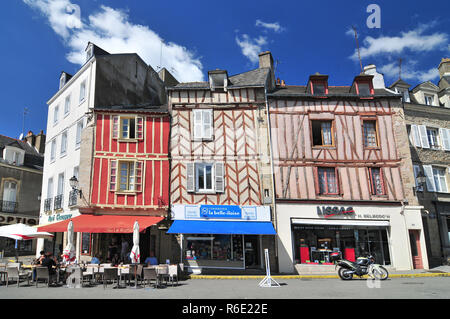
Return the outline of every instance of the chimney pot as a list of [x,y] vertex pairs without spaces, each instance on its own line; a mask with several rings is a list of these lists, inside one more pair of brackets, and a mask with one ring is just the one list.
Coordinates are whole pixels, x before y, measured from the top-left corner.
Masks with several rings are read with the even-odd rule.
[[281,80],[281,86],[284,87],[285,87],[285,81],[283,80]]

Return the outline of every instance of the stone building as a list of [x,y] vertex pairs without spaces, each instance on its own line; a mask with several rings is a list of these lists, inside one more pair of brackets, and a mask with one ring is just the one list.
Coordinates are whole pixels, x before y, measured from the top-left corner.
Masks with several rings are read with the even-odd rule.
[[[43,155],[45,147],[45,135],[42,131],[36,135],[30,131],[22,140],[12,138],[0,135],[0,225],[2,226],[10,224],[21,223],[32,226],[37,225],[39,220],[39,209],[41,198],[41,189],[44,157]],[[32,255],[36,244],[36,240],[18,241],[18,255]],[[15,244],[14,240],[0,237],[0,252],[4,252],[5,257],[14,255]]]
[[414,174],[416,179],[414,187],[415,194],[419,202],[423,206],[422,217],[425,232],[427,249],[430,267],[437,266],[449,261],[450,253],[450,186],[448,182],[448,172],[450,164],[450,64],[450,58],[443,59],[438,67],[440,78],[437,86],[430,81],[422,83],[411,89],[409,84],[401,79],[392,84],[390,88],[402,94],[404,113]]

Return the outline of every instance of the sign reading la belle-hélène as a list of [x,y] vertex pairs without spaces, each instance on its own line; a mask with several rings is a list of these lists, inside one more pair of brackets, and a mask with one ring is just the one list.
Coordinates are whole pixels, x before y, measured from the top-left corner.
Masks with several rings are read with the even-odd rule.
[[172,218],[175,220],[179,219],[188,220],[196,219],[197,220],[229,220],[252,221],[270,221],[270,206],[249,206],[227,205],[172,205]]

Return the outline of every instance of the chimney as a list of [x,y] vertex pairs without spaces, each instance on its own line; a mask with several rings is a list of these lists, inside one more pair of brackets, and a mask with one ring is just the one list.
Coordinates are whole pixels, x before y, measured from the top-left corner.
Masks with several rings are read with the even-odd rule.
[[269,90],[271,90],[275,85],[274,65],[272,55],[270,51],[266,51],[259,54],[259,68],[269,68],[270,70],[270,81]]
[[34,146],[35,140],[35,136],[32,131],[28,131],[27,135],[22,139],[32,146]]
[[37,149],[40,154],[44,154],[45,150],[45,146],[46,136],[43,132],[43,130],[41,130],[39,134],[35,136],[35,142],[33,146]]
[[374,64],[371,64],[364,67],[364,72],[362,73],[369,75],[373,75],[373,88],[376,89],[385,88],[385,83],[383,74],[377,72],[376,67]]
[[281,87],[285,87],[285,81],[283,80],[281,80]]
[[450,73],[450,58],[443,58],[440,63],[438,67],[439,72],[440,74],[440,78],[441,78],[445,75],[449,75]]

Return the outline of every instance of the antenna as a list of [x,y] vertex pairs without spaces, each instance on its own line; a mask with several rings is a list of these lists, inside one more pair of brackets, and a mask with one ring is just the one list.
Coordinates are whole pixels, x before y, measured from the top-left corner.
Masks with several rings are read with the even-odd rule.
[[359,61],[360,63],[361,73],[363,73],[362,61],[361,60],[360,51],[358,41],[357,31],[355,26],[352,26],[353,31],[354,29],[356,43],[358,54]]
[[25,121],[25,117],[28,113],[28,109],[26,106],[23,111],[23,122],[22,131],[22,135],[21,135],[23,139],[24,133]]
[[401,70],[402,62],[402,58],[400,58],[399,61],[399,79],[401,79]]
[[158,71],[160,69],[162,69],[162,51],[163,43],[163,39],[161,39],[160,46],[160,58],[159,65],[157,67]]

